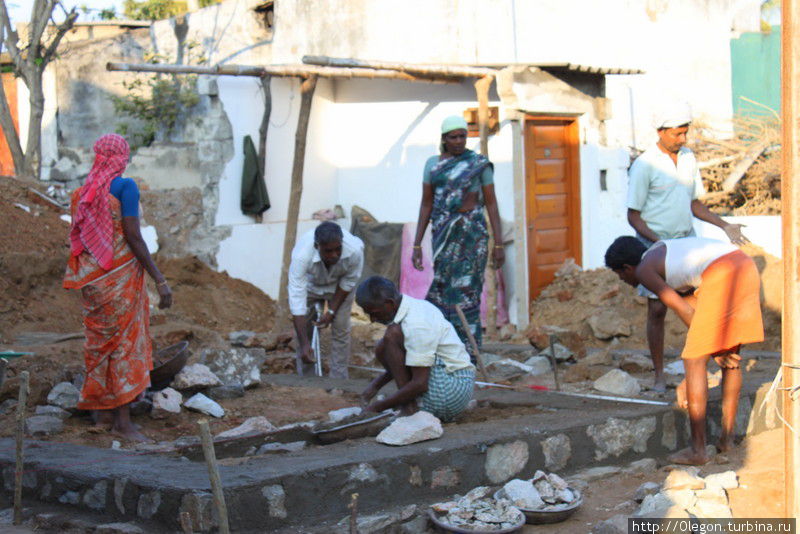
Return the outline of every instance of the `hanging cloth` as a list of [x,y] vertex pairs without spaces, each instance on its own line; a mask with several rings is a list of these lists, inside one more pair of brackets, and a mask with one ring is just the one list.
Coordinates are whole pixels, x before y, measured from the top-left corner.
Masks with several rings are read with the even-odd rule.
[[241,209],[244,214],[250,215],[254,215],[260,219],[263,212],[270,208],[270,202],[264,179],[260,171],[258,163],[258,155],[251,137],[249,135],[244,137],[243,149],[244,155],[244,161],[242,174],[241,191]]

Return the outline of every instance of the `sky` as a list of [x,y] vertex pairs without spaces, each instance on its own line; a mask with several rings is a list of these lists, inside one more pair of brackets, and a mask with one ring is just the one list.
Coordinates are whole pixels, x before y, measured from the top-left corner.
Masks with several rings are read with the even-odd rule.
[[[84,21],[97,20],[97,14],[103,9],[114,7],[119,16],[122,12],[122,0],[62,0],[64,6],[68,9],[74,7],[86,6],[91,10],[87,15],[81,12],[78,19],[80,21]],[[7,6],[9,10],[9,16],[14,21],[27,22],[30,18],[30,13],[35,0],[5,0]],[[61,11],[57,8],[56,12],[57,14]]]

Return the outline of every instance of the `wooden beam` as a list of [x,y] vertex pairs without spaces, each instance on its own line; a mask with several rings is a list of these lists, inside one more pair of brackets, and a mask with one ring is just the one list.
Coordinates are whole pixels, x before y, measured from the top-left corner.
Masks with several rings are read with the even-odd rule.
[[761,155],[771,144],[769,141],[761,141],[755,143],[749,147],[744,156],[731,170],[722,184],[722,191],[729,192],[733,190],[737,184],[744,176],[749,169]]
[[[490,230],[488,246],[489,261],[484,276],[488,298],[487,307],[486,332],[488,340],[497,340],[497,304],[496,271],[492,260],[495,243],[493,238],[494,234],[491,228],[491,223],[488,216]],[[474,85],[478,102],[478,122],[480,141],[480,151],[485,157],[489,157],[488,145],[489,91],[494,76],[488,75],[477,80]]]
[[361,60],[349,58],[338,58],[326,56],[317,56],[305,55],[303,59],[303,64],[333,67],[391,70],[416,75],[428,76],[465,77],[476,77],[493,76],[497,75],[497,70],[485,67],[475,67],[459,65],[419,64],[370,60]]
[[275,324],[282,324],[289,316],[288,298],[288,272],[290,264],[292,251],[295,246],[300,204],[302,196],[304,162],[308,127],[312,102],[317,80],[317,76],[311,76],[302,80],[300,87],[301,98],[300,107],[295,139],[294,157],[291,179],[291,186],[288,205],[286,230],[284,240],[279,292],[279,317]]
[[264,66],[230,65],[231,64],[211,66],[164,64],[144,64],[117,62],[109,62],[105,65],[108,71],[135,72],[146,72],[172,74],[195,74],[260,77],[268,76],[279,77],[297,77],[308,78],[312,76],[324,78],[349,78],[390,79],[417,82],[440,83],[460,83],[462,79],[454,76],[434,75],[421,75],[417,76],[393,70],[376,69],[324,67],[311,65],[268,65]]
[[784,517],[800,517],[800,424],[800,399],[792,401],[791,390],[800,384],[800,346],[797,335],[800,324],[800,301],[798,297],[800,257],[800,215],[800,190],[797,179],[800,168],[800,93],[800,40],[797,32],[800,27],[800,2],[796,0],[783,0],[782,7],[781,89],[782,119],[782,226],[784,278],[782,324],[782,355],[784,438],[785,448],[785,505]]

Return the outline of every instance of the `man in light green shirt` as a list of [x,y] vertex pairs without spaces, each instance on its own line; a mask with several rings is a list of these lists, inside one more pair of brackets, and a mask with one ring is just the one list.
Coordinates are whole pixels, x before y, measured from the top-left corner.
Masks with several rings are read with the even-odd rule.
[[[658,135],[658,142],[639,156],[629,170],[629,185],[627,203],[627,218],[630,225],[636,230],[638,238],[648,247],[658,240],[680,238],[694,235],[693,216],[721,228],[736,246],[748,241],[742,234],[740,224],[729,224],[711,211],[699,200],[704,191],[696,159],[691,150],[685,146],[689,127],[692,119],[690,109],[686,103],[676,102],[664,105],[655,113],[653,123]],[[665,382],[663,374],[664,322],[667,308],[654,294],[640,286],[639,294],[648,298],[647,336],[649,348],[654,365],[655,377],[654,389],[658,392],[665,392]]]

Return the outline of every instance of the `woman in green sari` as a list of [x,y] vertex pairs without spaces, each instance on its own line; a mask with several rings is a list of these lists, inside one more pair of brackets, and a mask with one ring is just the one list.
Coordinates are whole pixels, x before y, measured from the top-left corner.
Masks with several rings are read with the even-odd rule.
[[483,278],[488,256],[488,232],[483,210],[486,206],[494,237],[493,259],[495,268],[501,268],[505,259],[502,243],[502,232],[493,183],[493,165],[486,157],[466,148],[467,122],[459,116],[450,116],[443,121],[440,150],[440,155],[429,158],[424,169],[422,197],[411,262],[417,270],[423,270],[421,244],[428,222],[432,225],[434,277],[426,299],[438,307],[453,326],[475,361],[468,339],[454,306],[460,305],[472,333],[480,348],[482,337],[480,314],[480,301],[483,285]]

